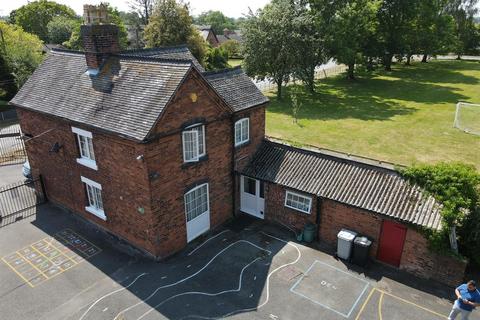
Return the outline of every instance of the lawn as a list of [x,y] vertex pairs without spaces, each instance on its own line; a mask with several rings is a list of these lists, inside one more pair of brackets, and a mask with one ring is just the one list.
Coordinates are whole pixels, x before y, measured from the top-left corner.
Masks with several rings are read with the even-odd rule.
[[233,59],[233,58],[228,60],[228,64],[232,67],[234,67],[238,66],[242,64],[243,59]]
[[417,63],[411,67],[395,66],[392,72],[379,71],[371,75],[363,75],[353,82],[340,77],[322,80],[317,85],[315,94],[301,93],[302,108],[300,111],[298,124],[293,123],[290,100],[277,101],[274,92],[268,94],[272,102],[267,109],[267,135],[287,140],[300,145],[310,145],[373,158],[405,165],[424,162],[433,163],[441,161],[460,161],[473,164],[480,170],[480,137],[465,133],[453,127],[455,106],[458,101],[480,103],[480,63],[461,61],[433,61],[427,64]]

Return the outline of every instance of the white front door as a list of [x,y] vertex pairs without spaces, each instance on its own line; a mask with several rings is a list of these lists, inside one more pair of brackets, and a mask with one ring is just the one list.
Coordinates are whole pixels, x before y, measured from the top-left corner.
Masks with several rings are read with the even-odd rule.
[[264,185],[263,181],[258,180],[250,178],[245,176],[241,176],[241,193],[241,202],[240,209],[241,211],[262,219],[264,219],[264,208],[265,204],[264,197]]
[[199,186],[198,186],[186,193],[184,197],[185,204],[185,208],[187,232],[187,242],[190,242],[202,234],[209,230],[210,226],[209,196],[209,191],[208,184],[204,184]]

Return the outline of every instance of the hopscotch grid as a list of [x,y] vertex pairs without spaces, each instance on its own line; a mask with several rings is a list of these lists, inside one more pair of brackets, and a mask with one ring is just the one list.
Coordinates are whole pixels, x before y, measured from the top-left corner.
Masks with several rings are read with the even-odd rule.
[[[37,286],[65,272],[78,265],[84,261],[100,253],[102,250],[79,234],[70,229],[65,229],[57,233],[52,237],[46,237],[22,248],[1,258],[4,263],[11,269],[24,281],[32,288]],[[54,237],[59,237],[69,244],[72,243],[67,239],[59,234],[61,233],[67,231],[97,250],[94,254],[88,254],[76,248],[70,248],[59,241],[66,248],[61,249],[53,244],[53,240],[58,240]],[[53,264],[53,266],[57,267],[60,271],[54,275],[50,276],[41,270],[28,259],[26,255],[19,252],[27,249],[36,252]],[[6,258],[14,254],[27,262],[38,274],[29,279],[22,275],[11,263],[6,260]],[[41,243],[43,241],[47,244],[46,247],[51,247],[58,251],[58,254],[50,258],[48,257],[35,247],[35,245]],[[65,268],[61,267],[51,259],[61,256],[72,262],[72,266]],[[82,259],[78,262],[72,259],[68,254],[72,252],[76,254]],[[39,276],[43,276],[44,279],[34,284],[30,281]],[[86,256],[86,259],[76,252],[76,251],[80,252]],[[50,268],[45,271],[48,271]]]
[[[346,318],[349,318],[353,311],[356,307],[360,300],[362,298],[370,284],[365,280],[358,277],[350,274],[338,268],[320,261],[316,259],[312,264],[307,270],[296,282],[290,289],[291,292],[304,298],[331,311],[332,311]],[[295,290],[300,283],[309,273],[312,269],[317,263],[328,267],[341,272],[355,279],[359,280],[365,284],[363,289],[355,301],[347,314],[341,312],[331,307],[325,305]]]
[[8,262],[2,257],[2,261],[13,271],[22,279],[31,287],[33,288],[35,286],[28,280],[19,272]]

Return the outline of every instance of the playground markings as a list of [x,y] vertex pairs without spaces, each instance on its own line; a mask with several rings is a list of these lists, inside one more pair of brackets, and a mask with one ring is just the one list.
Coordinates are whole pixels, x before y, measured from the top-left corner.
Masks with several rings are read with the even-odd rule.
[[77,265],[83,261],[92,257],[101,252],[99,248],[83,237],[68,228],[57,233],[52,237],[47,237],[19,250],[2,257],[2,261],[25,282],[32,288],[63,273]]

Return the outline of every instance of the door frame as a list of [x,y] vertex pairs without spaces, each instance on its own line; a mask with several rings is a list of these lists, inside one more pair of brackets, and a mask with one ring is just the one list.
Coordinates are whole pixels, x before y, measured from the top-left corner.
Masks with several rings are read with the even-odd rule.
[[[408,227],[398,222],[390,220],[384,219],[383,218],[382,222],[379,240],[378,245],[378,249],[376,257],[377,257],[377,260],[381,262],[398,268],[401,264],[401,260],[402,260],[405,243],[408,230]],[[382,247],[383,246],[381,246],[386,223],[388,224],[395,225],[401,227],[404,231],[404,232],[401,244],[400,253],[400,257],[398,263],[398,265],[390,263],[386,261],[380,259],[380,255]]]
[[[209,187],[209,183],[204,183],[193,188],[189,190],[185,193],[184,198],[184,212],[186,224],[186,231],[187,243],[192,241],[204,233],[210,230],[210,206]],[[186,208],[185,195],[202,187],[206,185],[207,205],[207,210],[203,213],[189,221],[188,220]],[[192,227],[191,226],[196,220],[197,224],[201,219],[205,220],[206,226],[193,233]],[[188,233],[190,229],[190,234]],[[189,226],[190,223],[190,228]]]
[[[265,193],[264,182],[258,179],[255,179],[248,176],[240,175],[240,211],[261,219],[265,219],[264,215],[265,207]],[[250,179],[255,181],[255,195],[245,192],[245,179]],[[261,195],[261,189],[263,186],[263,198]]]

